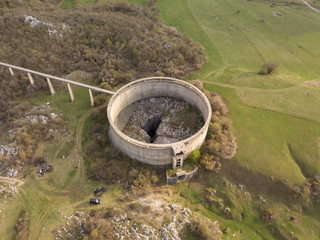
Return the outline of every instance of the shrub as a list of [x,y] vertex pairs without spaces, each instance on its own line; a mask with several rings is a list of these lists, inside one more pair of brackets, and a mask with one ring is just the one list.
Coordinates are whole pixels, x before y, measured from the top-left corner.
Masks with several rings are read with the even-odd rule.
[[215,240],[220,239],[221,232],[219,228],[219,224],[216,220],[216,222],[211,222],[210,220],[203,218],[201,218],[197,217],[193,219],[190,226],[191,231],[197,234],[202,238],[200,239],[209,240]]
[[268,223],[272,223],[276,221],[277,219],[277,217],[275,213],[269,209],[267,210],[263,210],[260,214],[260,219],[264,222]]
[[[0,17],[1,41],[0,60],[23,67],[59,76],[78,70],[96,74],[95,79],[96,84],[108,81],[109,85],[104,85],[106,89],[127,83],[138,78],[155,75],[163,75],[179,77],[185,77],[204,63],[205,56],[203,48],[198,44],[184,37],[171,27],[164,26],[157,18],[157,11],[152,7],[139,7],[130,3],[109,3],[83,8],[75,8],[71,12],[63,11],[49,2],[43,3],[39,2],[39,9],[33,9],[24,1],[8,0],[8,4],[13,2],[17,10],[7,10]],[[27,77],[23,82],[17,71],[13,78],[6,68],[5,71],[0,71],[0,119],[5,117],[1,100],[6,101],[21,95],[30,95],[40,89],[48,89],[44,80],[40,81],[34,76],[37,85],[30,87]],[[48,34],[48,27],[44,24],[38,24],[35,28],[27,24],[21,24],[25,17],[24,11],[29,12],[40,21],[53,24],[57,27],[50,27],[51,31],[56,30],[58,33]],[[149,0],[147,5],[151,6],[157,1]],[[34,41],[42,42],[34,49]],[[5,6],[4,2],[0,2],[0,6]],[[53,13],[47,15],[47,10]],[[17,31],[9,31],[13,28]]]
[[94,102],[96,106],[99,106],[105,103],[109,100],[110,96],[109,96],[105,94],[98,94],[98,95],[94,97]]
[[23,210],[20,214],[19,219],[14,228],[16,229],[17,234],[15,238],[17,240],[27,239],[28,233],[28,218],[27,216],[28,214],[26,210]]
[[[113,227],[111,222],[107,219],[109,212],[106,210],[98,210],[96,211],[91,211],[90,214],[91,218],[87,221],[84,223],[83,228],[84,234],[86,234],[87,235],[89,239],[113,239]],[[79,239],[81,238],[76,238]]]
[[273,73],[277,70],[278,67],[276,63],[270,62],[265,64],[264,63],[261,67],[261,71],[260,69],[259,74],[264,75],[269,75]]
[[201,149],[201,155],[197,161],[203,167],[208,170],[219,170],[221,166],[220,160],[233,157],[235,153],[237,146],[235,139],[231,131],[232,122],[227,116],[229,112],[228,108],[220,95],[216,94],[216,93],[205,90],[201,81],[200,80],[196,80],[191,83],[197,87],[204,92],[208,99],[210,103],[212,110],[212,115],[210,123],[206,140]]
[[192,151],[188,157],[189,160],[195,164],[198,164],[198,162],[201,156],[201,153],[199,149],[196,149]]
[[203,82],[200,80],[194,80],[191,82],[195,87],[199,88],[203,93],[205,90],[203,86]]

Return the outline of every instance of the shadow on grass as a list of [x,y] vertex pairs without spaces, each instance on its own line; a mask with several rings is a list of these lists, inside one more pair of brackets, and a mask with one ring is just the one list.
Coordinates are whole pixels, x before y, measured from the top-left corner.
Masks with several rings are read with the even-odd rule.
[[251,171],[247,168],[242,166],[235,160],[225,160],[222,164],[220,175],[225,176],[235,182],[243,184],[247,187],[249,191],[254,193],[263,195],[268,197],[276,202],[279,201],[283,203],[296,209],[297,204],[301,205],[308,204],[303,197],[296,197],[295,193],[292,191],[292,187],[279,180],[273,179],[272,177],[264,175],[260,173]]

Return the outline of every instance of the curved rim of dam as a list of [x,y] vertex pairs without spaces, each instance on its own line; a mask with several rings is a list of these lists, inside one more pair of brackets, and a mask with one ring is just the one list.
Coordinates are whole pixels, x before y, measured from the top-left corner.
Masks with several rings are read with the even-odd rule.
[[[202,134],[203,131],[208,127],[211,120],[212,111],[210,103],[205,94],[199,89],[193,85],[185,81],[178,79],[167,77],[147,77],[149,78],[144,78],[136,80],[125,85],[113,94],[108,104],[107,111],[107,115],[109,123],[113,129],[117,134],[130,143],[142,146],[149,148],[165,148],[170,147],[176,144],[181,144],[189,141]],[[141,84],[151,81],[166,81],[186,86],[196,92],[205,102],[208,109],[208,115],[205,120],[203,125],[196,133],[189,137],[180,141],[172,143],[164,144],[159,144],[147,143],[139,141],[130,137],[119,130],[119,129],[114,122],[116,120],[111,118],[111,111],[113,103],[118,96],[124,91],[134,85]],[[187,100],[181,99],[187,102]],[[114,117],[116,118],[118,116],[118,115]],[[201,114],[204,118],[203,114]]]

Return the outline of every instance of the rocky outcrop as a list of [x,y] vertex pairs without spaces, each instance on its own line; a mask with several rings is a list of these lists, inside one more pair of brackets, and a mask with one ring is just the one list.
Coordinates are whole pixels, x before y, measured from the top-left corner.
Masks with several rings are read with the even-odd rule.
[[128,136],[143,142],[149,143],[164,144],[180,141],[189,137],[196,133],[204,124],[200,113],[192,106],[184,101],[169,97],[154,97],[141,100],[134,104],[132,114],[122,131]]
[[25,111],[22,116],[13,120],[9,123],[9,130],[4,134],[8,136],[11,141],[8,145],[0,142],[0,176],[15,177],[19,175],[25,163],[30,163],[34,157],[34,152],[39,142],[44,141],[60,140],[67,136],[68,132],[64,116],[60,113],[54,111],[51,107],[49,102],[33,107]]

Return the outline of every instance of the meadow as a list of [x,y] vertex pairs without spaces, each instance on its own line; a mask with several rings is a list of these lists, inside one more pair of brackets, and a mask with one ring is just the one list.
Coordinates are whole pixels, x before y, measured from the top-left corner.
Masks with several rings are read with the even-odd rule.
[[[193,75],[190,79],[199,79],[204,82],[206,88],[222,95],[228,106],[238,144],[237,154],[229,163],[232,170],[224,172],[225,176],[238,183],[244,184],[254,192],[266,194],[273,202],[270,207],[277,210],[282,219],[285,214],[281,209],[287,208],[287,213],[292,201],[283,189],[275,187],[268,190],[270,185],[303,186],[306,178],[320,173],[320,151],[319,147],[320,127],[319,105],[320,89],[320,74],[319,70],[320,40],[320,15],[301,4],[288,6],[284,6],[282,1],[276,1],[280,5],[272,6],[262,1],[229,0],[203,1],[190,0],[170,1],[157,1],[160,16],[167,25],[172,25],[185,35],[198,42],[205,48],[208,60],[201,70]],[[294,235],[302,239],[316,239],[319,234],[315,231],[319,226],[319,210],[316,206],[317,217],[304,215],[306,225],[282,223],[283,227],[294,233],[290,239],[294,239]],[[278,71],[271,75],[257,75],[261,65],[272,61],[278,65]],[[256,208],[250,201],[242,201],[240,196],[237,207],[251,209]],[[252,229],[259,228],[259,224],[254,221],[248,224]],[[262,231],[261,239],[270,239]],[[308,224],[312,226],[312,231],[308,231]],[[213,181],[210,186],[216,186],[217,182]],[[249,239],[258,239],[252,235]]]
[[[304,178],[303,174],[310,175],[320,173],[318,141],[320,135],[319,96],[320,92],[319,81],[307,86],[299,85],[304,82],[317,79],[320,75],[319,63],[320,46],[319,25],[320,15],[301,5],[271,7],[267,4],[253,1],[181,1],[172,2],[166,1],[159,1],[156,6],[160,9],[159,14],[166,24],[174,26],[185,35],[200,43],[206,50],[208,61],[202,69],[191,78],[199,78],[205,82],[207,88],[222,95],[227,102],[229,107],[239,145],[238,152],[235,159],[240,164],[253,170],[282,180],[286,180],[289,185],[303,184]],[[277,73],[266,76],[257,74],[261,65],[267,62],[274,62],[278,64],[279,68]],[[288,144],[299,157],[300,167],[289,150]],[[273,12],[279,12],[283,16],[276,16]],[[217,19],[212,18],[217,15]]]
[[[235,157],[227,161],[219,174],[213,174],[194,182],[180,184],[174,187],[176,201],[213,220],[217,220],[228,232],[222,235],[222,239],[272,239],[276,238],[270,231],[271,226],[260,222],[259,215],[260,210],[271,208],[278,213],[278,229],[286,229],[287,239],[320,239],[320,216],[319,205],[312,205],[308,212],[302,212],[300,203],[288,195],[291,187],[297,186],[304,187],[306,178],[320,174],[320,48],[320,14],[312,11],[299,1],[292,1],[289,5],[279,0],[272,6],[264,1],[230,0],[158,0],[155,7],[159,9],[159,16],[165,24],[173,26],[186,36],[202,45],[208,58],[202,69],[192,75],[188,80],[201,79],[204,83],[205,88],[222,95],[229,108],[238,147]],[[60,224],[60,217],[55,210],[60,210],[66,215],[71,214],[74,209],[87,209],[86,201],[77,199],[88,199],[94,188],[100,186],[100,182],[88,181],[85,175],[83,166],[76,168],[72,162],[63,160],[62,156],[78,157],[76,141],[67,146],[66,142],[58,143],[47,150],[57,168],[54,172],[41,179],[31,175],[22,189],[25,204],[30,213],[30,229],[35,229],[36,235],[30,235],[30,239],[46,239],[47,235]],[[81,142],[84,143],[90,140],[89,128],[93,124],[87,90],[74,88],[76,100],[72,105],[67,94],[58,93],[54,98],[46,95],[31,100],[35,104],[51,101],[54,109],[58,109],[69,118],[71,137],[75,137],[79,121],[85,115]],[[224,199],[226,206],[231,207],[235,217],[231,220],[222,217],[223,213],[220,209],[206,204],[202,198],[201,193],[204,187],[215,187],[219,198]],[[6,236],[13,236],[12,228],[22,204],[16,201],[7,211],[17,208],[5,224],[2,220],[0,233]],[[117,185],[109,187],[110,191],[103,197],[103,207],[114,206],[116,197],[121,193],[121,188]],[[278,71],[271,75],[258,75],[261,65],[271,61],[278,65]],[[61,8],[74,8],[74,1],[65,0],[59,4]],[[75,3],[84,6],[94,4],[98,1],[86,0],[79,0]],[[243,184],[250,195],[246,195],[234,184]],[[266,204],[256,200],[261,193],[267,200]],[[141,5],[147,5],[147,0],[131,0]],[[287,221],[292,216],[296,216],[299,221],[293,222]],[[243,233],[232,237],[240,228]],[[248,217],[240,220],[239,216],[243,213]],[[36,194],[38,200],[33,200]]]

